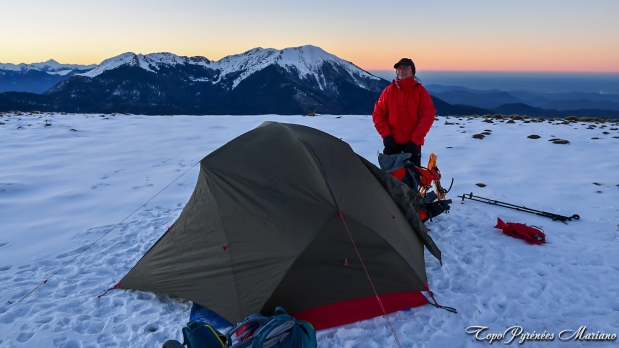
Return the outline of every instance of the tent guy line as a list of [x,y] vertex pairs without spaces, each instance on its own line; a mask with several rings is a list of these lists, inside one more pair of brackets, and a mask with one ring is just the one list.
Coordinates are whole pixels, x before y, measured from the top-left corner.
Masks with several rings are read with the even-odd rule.
[[390,320],[382,302],[371,279],[371,278],[354,240],[346,222],[341,211],[338,211],[339,216],[340,216],[356,252],[358,257],[370,283],[370,284],[383,313],[383,316],[386,320],[393,335],[398,347],[402,348],[398,338],[395,330]]
[[110,233],[129,218],[155,198],[175,182],[182,177],[202,161],[198,161],[183,173],[167,185],[157,193],[140,206],[109,230],[70,260],[57,270],[31,290],[16,302],[8,301],[6,302],[10,305],[21,302],[28,297],[33,293],[40,287],[46,284],[49,280],[87,251],[91,249],[94,245]]

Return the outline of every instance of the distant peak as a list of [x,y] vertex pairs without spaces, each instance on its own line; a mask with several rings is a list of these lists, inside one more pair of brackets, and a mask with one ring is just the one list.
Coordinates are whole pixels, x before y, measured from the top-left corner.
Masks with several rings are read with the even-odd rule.
[[0,63],[0,70],[16,71],[23,72],[34,70],[46,72],[51,74],[55,74],[59,72],[64,72],[64,74],[76,70],[84,71],[96,67],[96,65],[65,64],[58,63],[55,59],[50,59],[44,62],[28,63],[13,64],[9,63],[5,64]]
[[325,50],[320,47],[309,44],[305,45],[304,45],[296,47],[291,47],[291,49],[303,49],[316,50],[324,52],[326,52]]
[[118,58],[132,57],[137,55],[136,53],[132,52],[127,52],[120,54],[117,56],[107,59],[106,60]]
[[265,49],[261,47],[256,47],[254,48],[253,48],[245,52],[246,53],[252,53],[262,51],[266,50]]

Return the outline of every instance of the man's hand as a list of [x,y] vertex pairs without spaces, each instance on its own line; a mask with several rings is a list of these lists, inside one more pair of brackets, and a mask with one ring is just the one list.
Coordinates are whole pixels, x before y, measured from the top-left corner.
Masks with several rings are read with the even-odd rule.
[[416,144],[412,142],[409,142],[406,146],[404,150],[405,153],[409,153],[411,154],[410,161],[417,166],[420,166],[421,155],[420,152],[420,147]]
[[384,138],[383,139],[383,143],[385,148],[383,152],[385,154],[391,155],[396,153],[397,151],[397,145],[398,145],[394,139],[391,135],[389,135]]
[[391,135],[387,135],[383,140],[383,143],[385,147],[394,148],[398,145],[397,144],[393,137]]

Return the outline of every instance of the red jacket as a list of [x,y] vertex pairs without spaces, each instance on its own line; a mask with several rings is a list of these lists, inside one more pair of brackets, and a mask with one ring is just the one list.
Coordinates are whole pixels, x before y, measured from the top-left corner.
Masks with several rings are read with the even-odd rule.
[[384,90],[376,103],[372,116],[374,124],[379,134],[384,138],[391,134],[395,141],[399,144],[405,144],[411,141],[418,145],[423,145],[425,137],[432,125],[436,112],[429,94],[425,88],[412,77],[401,80],[395,80],[388,86]]

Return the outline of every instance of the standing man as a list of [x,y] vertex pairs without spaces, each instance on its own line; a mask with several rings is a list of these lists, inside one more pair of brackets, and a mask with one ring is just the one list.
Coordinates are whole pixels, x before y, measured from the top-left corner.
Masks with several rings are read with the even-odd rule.
[[389,155],[400,153],[411,153],[410,161],[420,167],[421,155],[421,147],[424,143],[424,138],[430,129],[434,119],[436,111],[428,92],[415,78],[416,69],[412,60],[408,58],[403,58],[393,66],[396,70],[396,79],[388,86],[384,90],[375,104],[375,108],[372,116],[375,127],[383,139],[384,148],[383,153]]

